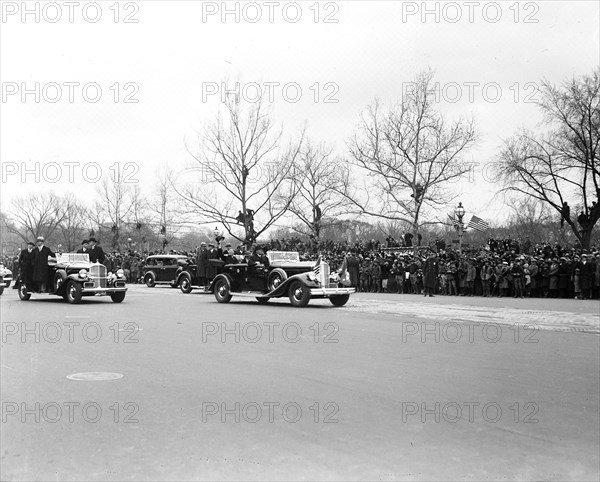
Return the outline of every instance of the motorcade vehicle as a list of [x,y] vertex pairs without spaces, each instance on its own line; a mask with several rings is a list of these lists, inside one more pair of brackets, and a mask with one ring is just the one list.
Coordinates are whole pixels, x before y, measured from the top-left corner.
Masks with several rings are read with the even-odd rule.
[[[48,259],[48,280],[46,293],[60,296],[72,304],[80,303],[83,297],[90,296],[110,296],[113,302],[120,303],[124,300],[127,290],[125,276],[122,269],[118,269],[115,273],[107,272],[106,266],[97,262],[93,263],[90,262],[88,253],[63,253]],[[28,301],[34,293],[42,293],[36,283],[31,283],[27,285],[19,280],[18,293],[21,301]]]
[[311,299],[326,298],[335,306],[342,306],[346,304],[351,294],[355,292],[354,288],[344,287],[336,273],[331,274],[328,263],[321,261],[316,262],[306,261],[300,261],[298,252],[269,251],[267,255],[269,261],[269,265],[243,263],[229,264],[223,266],[220,273],[213,279],[209,288],[219,303],[227,303],[234,297],[252,297],[262,304],[266,303],[272,298],[289,297],[290,302],[294,307],[305,307]]

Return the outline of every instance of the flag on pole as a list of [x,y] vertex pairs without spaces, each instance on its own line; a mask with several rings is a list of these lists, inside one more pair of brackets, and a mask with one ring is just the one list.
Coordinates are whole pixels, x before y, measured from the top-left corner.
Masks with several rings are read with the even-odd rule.
[[484,232],[488,229],[489,229],[489,224],[485,221],[477,216],[473,215],[467,226],[467,228],[471,228],[477,231]]

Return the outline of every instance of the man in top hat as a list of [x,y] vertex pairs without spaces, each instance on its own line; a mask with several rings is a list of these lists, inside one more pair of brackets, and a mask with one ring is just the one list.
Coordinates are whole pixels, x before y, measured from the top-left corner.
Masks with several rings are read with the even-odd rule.
[[89,240],[85,239],[84,239],[81,244],[82,246],[81,248],[77,250],[77,253],[88,253],[89,251]]
[[98,262],[104,264],[106,257],[103,250],[101,246],[97,245],[98,241],[94,237],[90,237],[89,240],[90,246],[89,250],[89,254],[90,262],[94,263]]
[[31,291],[31,284],[33,277],[33,271],[34,267],[35,255],[34,249],[35,245],[32,241],[27,242],[27,247],[20,252],[18,260],[19,272],[19,276],[21,281],[26,287],[26,291]]
[[36,240],[36,248],[33,249],[34,254],[33,269],[33,282],[38,283],[39,291],[43,292],[47,291],[48,273],[49,272],[48,265],[48,258],[56,256],[54,252],[44,245],[45,241],[44,236],[38,236]]

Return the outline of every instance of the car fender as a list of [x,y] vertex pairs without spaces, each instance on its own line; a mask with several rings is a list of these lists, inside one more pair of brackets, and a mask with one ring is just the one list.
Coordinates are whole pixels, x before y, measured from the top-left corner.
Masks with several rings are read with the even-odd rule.
[[208,291],[213,293],[214,287],[214,286],[218,280],[222,279],[226,280],[228,287],[229,292],[231,293],[232,291],[233,282],[233,278],[229,275],[225,273],[221,273],[214,277],[210,284]]
[[184,277],[190,278],[189,279],[191,284],[192,278],[192,277],[190,273],[188,271],[182,270],[177,273],[176,281],[178,285]]
[[148,270],[143,274],[143,278],[145,281],[146,276],[150,274],[154,277],[155,281],[157,278],[157,276],[154,270]]
[[87,279],[88,278],[84,279],[80,278],[78,274],[70,274],[64,280],[62,286],[61,284],[61,289],[66,286],[68,280],[72,280],[82,285]]
[[320,284],[315,281],[310,279],[307,273],[301,273],[289,277],[274,290],[266,294],[265,293],[265,297],[282,297],[287,296],[290,284],[294,282],[299,280],[306,286],[310,288],[320,288]]

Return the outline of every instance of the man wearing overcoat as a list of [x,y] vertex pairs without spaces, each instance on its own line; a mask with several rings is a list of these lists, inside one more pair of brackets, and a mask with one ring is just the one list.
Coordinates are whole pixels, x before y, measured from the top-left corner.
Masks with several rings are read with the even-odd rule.
[[55,257],[55,253],[46,246],[44,244],[45,240],[43,236],[39,236],[36,240],[37,245],[34,249],[33,274],[33,281],[38,284],[39,291],[43,292],[47,291],[48,273],[48,257]]

